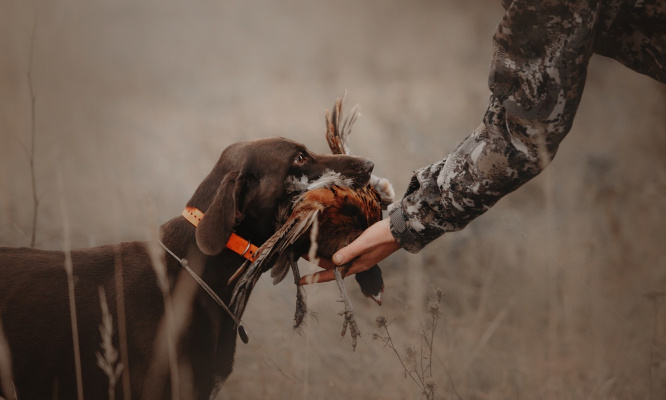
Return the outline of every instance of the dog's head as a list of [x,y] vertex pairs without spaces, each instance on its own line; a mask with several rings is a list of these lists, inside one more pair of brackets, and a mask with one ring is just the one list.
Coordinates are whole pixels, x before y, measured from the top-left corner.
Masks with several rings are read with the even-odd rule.
[[361,187],[367,185],[374,165],[370,160],[356,156],[318,154],[310,151],[303,145],[294,141],[282,138],[265,139],[235,143],[224,150],[219,160],[211,172],[198,188],[188,204],[204,212],[204,216],[197,229],[196,236],[197,245],[206,255],[215,255],[222,251],[231,234],[235,230],[241,235],[260,244],[274,233],[277,209],[286,196],[286,187],[289,181],[300,180],[311,181],[319,178],[327,171],[337,172],[354,182],[354,186]]

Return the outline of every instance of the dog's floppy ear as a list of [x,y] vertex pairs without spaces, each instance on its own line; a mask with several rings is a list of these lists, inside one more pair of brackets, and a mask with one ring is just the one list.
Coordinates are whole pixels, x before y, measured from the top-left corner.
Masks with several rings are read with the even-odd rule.
[[199,248],[204,254],[211,256],[219,254],[224,248],[231,235],[235,224],[242,218],[241,205],[241,194],[244,183],[244,175],[237,171],[232,171],[225,175],[211,204],[205,212],[203,217],[196,230],[196,241]]

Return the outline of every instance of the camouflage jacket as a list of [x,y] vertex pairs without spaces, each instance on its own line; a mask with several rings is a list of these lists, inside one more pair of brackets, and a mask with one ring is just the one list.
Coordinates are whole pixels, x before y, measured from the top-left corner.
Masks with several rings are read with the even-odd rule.
[[560,142],[570,130],[584,88],[588,62],[594,52],[612,58],[639,72],[666,84],[666,0],[609,0],[605,1],[583,0],[568,1],[546,0],[504,0],[506,12],[493,37],[494,51],[489,74],[490,101],[481,125],[443,160],[416,171],[402,199],[389,208],[392,233],[407,251],[416,252],[444,233],[459,230],[491,207],[503,196],[513,191],[538,174],[554,157]]

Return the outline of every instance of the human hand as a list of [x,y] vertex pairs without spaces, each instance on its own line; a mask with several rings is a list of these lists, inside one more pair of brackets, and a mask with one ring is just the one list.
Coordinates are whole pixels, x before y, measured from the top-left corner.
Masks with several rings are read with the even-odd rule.
[[339,250],[333,255],[332,260],[319,259],[318,265],[326,270],[305,276],[300,279],[299,284],[303,285],[311,283],[334,281],[333,267],[342,265],[353,259],[353,263],[347,275],[353,274],[367,270],[371,267],[387,257],[401,247],[391,232],[389,218],[380,221],[374,224],[367,229],[355,240],[347,246]]

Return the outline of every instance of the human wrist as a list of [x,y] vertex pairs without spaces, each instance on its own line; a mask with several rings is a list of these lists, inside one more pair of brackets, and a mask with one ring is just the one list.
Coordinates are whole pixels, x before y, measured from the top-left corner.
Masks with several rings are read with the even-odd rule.
[[416,253],[422,248],[419,244],[417,236],[411,231],[407,225],[407,221],[403,213],[402,204],[399,202],[391,205],[389,212],[389,221],[391,233],[397,242],[406,250],[412,253]]

